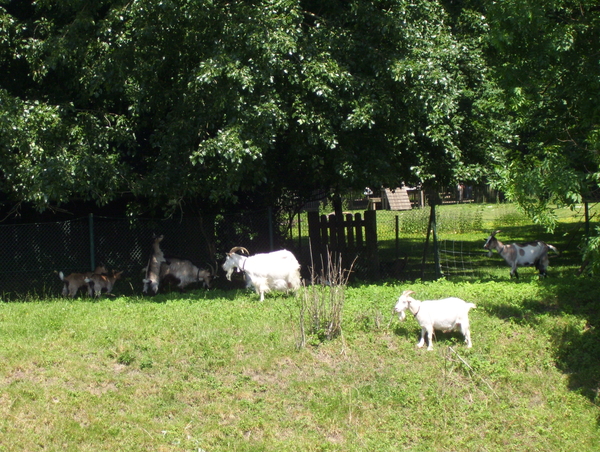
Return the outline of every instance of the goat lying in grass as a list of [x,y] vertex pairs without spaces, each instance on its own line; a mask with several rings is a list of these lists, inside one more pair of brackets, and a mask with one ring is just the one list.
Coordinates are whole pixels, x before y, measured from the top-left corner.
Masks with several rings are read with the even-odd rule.
[[122,275],[123,271],[118,272],[114,271],[112,275],[104,275],[94,274],[89,277],[85,278],[85,282],[89,285],[90,295],[94,296],[99,297],[103,291],[108,295],[110,295],[115,283]]
[[62,271],[58,272],[58,276],[64,282],[62,293],[63,296],[69,296],[73,299],[81,288],[87,288],[89,296],[93,295],[88,284],[85,280],[93,275],[100,275],[105,274],[109,271],[103,265],[99,265],[93,272],[79,273],[72,273],[65,277]]
[[428,334],[428,351],[433,349],[432,339],[434,333],[434,329],[446,332],[460,329],[465,338],[468,349],[472,347],[468,314],[469,310],[476,307],[474,303],[468,303],[461,299],[454,297],[436,300],[428,300],[422,301],[416,300],[409,295],[414,294],[412,290],[405,290],[399,298],[394,309],[399,315],[399,318],[402,322],[406,317],[405,310],[409,309],[421,326],[421,338],[417,345],[420,349],[425,343],[425,335]]

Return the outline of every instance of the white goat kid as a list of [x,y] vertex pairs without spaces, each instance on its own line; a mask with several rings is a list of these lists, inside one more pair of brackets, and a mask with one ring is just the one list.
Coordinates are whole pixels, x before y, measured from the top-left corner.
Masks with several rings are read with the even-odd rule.
[[296,291],[300,288],[301,282],[300,271],[300,265],[294,255],[289,250],[281,250],[268,253],[263,253],[250,256],[245,256],[237,253],[237,251],[241,251],[249,255],[248,249],[242,247],[234,247],[227,255],[222,267],[226,273],[226,277],[229,281],[233,272],[236,268],[244,272],[247,279],[247,287],[253,286],[257,294],[260,294],[260,301],[264,301],[264,294],[272,290],[281,291]]
[[523,244],[516,243],[505,245],[494,236],[502,231],[497,230],[488,237],[484,245],[484,249],[488,250],[488,257],[492,257],[492,250],[496,249],[498,253],[506,262],[511,268],[510,276],[519,277],[517,268],[524,266],[535,266],[539,271],[540,276],[547,276],[547,268],[549,264],[548,250],[550,249],[559,254],[558,250],[553,246],[541,241],[535,241]]
[[416,347],[421,348],[425,342],[425,335],[428,334],[428,350],[432,350],[433,346],[432,339],[434,334],[434,330],[440,330],[446,332],[459,329],[464,336],[468,348],[472,347],[468,314],[470,309],[475,308],[475,304],[466,302],[461,299],[453,297],[436,300],[428,300],[422,301],[416,300],[409,295],[414,294],[412,290],[405,290],[399,298],[394,309],[399,315],[399,318],[402,322],[406,317],[405,310],[409,309],[421,326],[421,338]]

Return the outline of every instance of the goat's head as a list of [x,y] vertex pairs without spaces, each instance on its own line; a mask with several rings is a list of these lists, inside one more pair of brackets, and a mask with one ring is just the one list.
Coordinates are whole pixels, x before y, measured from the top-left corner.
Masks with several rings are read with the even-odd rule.
[[487,238],[483,247],[484,249],[488,250],[488,257],[492,257],[492,251],[496,246],[497,240],[495,237],[496,234],[501,232],[501,230],[497,230],[493,232],[492,232],[488,238]]
[[399,315],[399,320],[401,321],[405,320],[406,316],[405,312],[410,306],[411,301],[415,300],[409,296],[415,293],[415,292],[411,290],[405,290],[399,298],[393,310]]
[[108,271],[104,264],[99,264],[95,269],[93,273],[96,274],[108,274]]
[[217,269],[212,266],[213,265],[207,264],[210,269],[199,269],[197,275],[197,280],[202,281],[205,287],[209,289],[211,288],[211,283],[216,277]]
[[236,253],[238,251],[242,251],[249,255],[248,249],[238,246],[232,248],[229,253],[227,253],[225,261],[222,266],[223,269],[226,273],[226,277],[230,282],[231,276],[235,268],[240,268],[242,264],[246,257]]

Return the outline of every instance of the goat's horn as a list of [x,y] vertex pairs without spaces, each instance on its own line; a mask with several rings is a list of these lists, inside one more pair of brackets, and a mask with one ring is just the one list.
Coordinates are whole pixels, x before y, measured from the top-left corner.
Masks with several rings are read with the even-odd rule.
[[[209,266],[209,267],[211,271],[211,275],[214,276],[216,275],[216,267],[214,267],[209,263],[206,264]],[[218,268],[218,264],[217,262],[217,266]]]
[[490,235],[494,236],[499,233],[501,232],[501,230],[497,230]]
[[402,295],[404,296],[408,296],[415,293],[414,291],[410,290],[405,290]]
[[230,250],[229,254],[232,254],[238,251],[240,251],[245,252],[248,256],[249,254],[249,252],[245,247],[237,246],[235,247],[234,247]]

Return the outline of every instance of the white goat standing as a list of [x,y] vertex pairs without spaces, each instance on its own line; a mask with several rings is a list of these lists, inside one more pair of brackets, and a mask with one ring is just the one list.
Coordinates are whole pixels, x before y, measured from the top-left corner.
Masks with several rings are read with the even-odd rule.
[[272,290],[281,291],[296,291],[301,287],[300,265],[294,255],[289,250],[281,250],[268,253],[263,253],[250,256],[244,256],[236,253],[238,250],[249,254],[248,250],[243,247],[234,247],[227,255],[222,267],[226,273],[226,277],[229,281],[233,272],[236,268],[244,272],[247,279],[247,286],[253,286],[257,294],[260,294],[260,301],[264,301],[264,294]]
[[535,266],[539,271],[540,276],[547,276],[547,268],[549,264],[548,252],[550,249],[559,254],[558,250],[553,246],[542,241],[535,241],[523,244],[516,243],[505,245],[494,236],[502,231],[497,230],[488,237],[484,245],[484,249],[488,250],[488,257],[492,257],[492,250],[496,249],[498,253],[506,262],[511,268],[510,277],[514,276],[518,279],[518,273],[517,268],[520,266]]
[[461,333],[464,335],[467,348],[472,347],[468,314],[469,310],[476,307],[474,303],[468,303],[461,299],[453,297],[436,300],[428,300],[422,301],[416,300],[409,295],[414,294],[414,292],[410,290],[405,290],[399,298],[394,309],[399,315],[399,318],[402,322],[406,316],[405,312],[408,308],[421,326],[421,338],[417,345],[420,349],[425,343],[425,335],[428,334],[428,351],[433,349],[432,337],[433,339],[434,330],[440,330],[444,332],[452,331],[460,328]]

